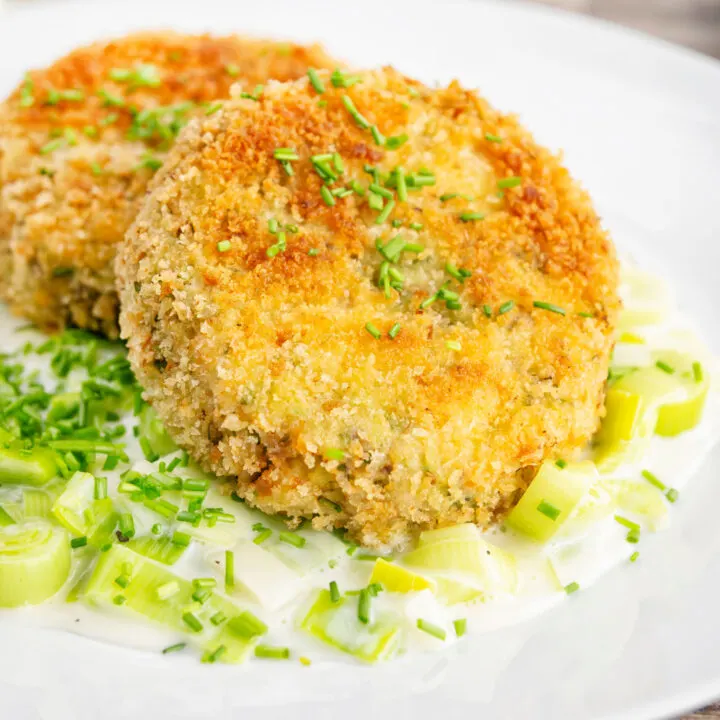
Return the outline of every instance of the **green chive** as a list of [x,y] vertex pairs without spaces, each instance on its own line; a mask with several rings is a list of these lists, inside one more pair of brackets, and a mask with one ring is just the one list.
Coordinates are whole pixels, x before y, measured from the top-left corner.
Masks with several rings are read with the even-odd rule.
[[556,460],[555,464],[558,468],[563,469],[567,466],[567,462],[563,459],[560,459]]
[[388,333],[388,335],[391,339],[395,339],[400,332],[401,330],[401,326],[399,323],[395,323],[391,328]]
[[566,315],[566,311],[558,306],[551,303],[546,302],[542,301],[534,301],[533,304],[534,308],[542,309],[561,315]]
[[632,531],[640,531],[640,526],[636,523],[624,517],[619,515],[615,515],[614,518],[617,522]]
[[219,645],[214,651],[210,653],[206,653],[202,658],[201,662],[210,663],[210,664],[214,663],[219,659],[226,653],[227,649],[226,645]]
[[199,619],[192,613],[187,612],[183,614],[182,618],[186,625],[194,632],[200,632],[203,630],[203,626]]
[[56,139],[49,142],[42,146],[39,151],[41,155],[49,154],[49,153],[53,152],[59,148],[64,144],[64,140],[60,139]]
[[365,326],[366,331],[376,339],[380,339],[381,333],[379,329],[372,323],[368,322]]
[[308,255],[314,257],[320,254],[320,250],[316,248],[312,248],[308,250]]
[[503,178],[497,181],[497,187],[500,189],[506,189],[513,188],[519,186],[522,182],[522,178],[517,176],[510,176],[512,177]]
[[703,370],[702,365],[698,362],[694,362],[692,366],[693,374],[695,382],[702,382],[703,378]]
[[368,624],[370,621],[371,599],[372,596],[369,590],[366,588],[359,592],[357,613],[359,621],[364,624]]
[[335,205],[336,201],[332,194],[327,186],[323,185],[320,190],[321,196],[326,205],[331,207]]
[[667,486],[661,481],[654,474],[647,470],[643,470],[641,473],[642,477],[648,481],[652,485],[664,493],[667,489]]
[[482,310],[483,308],[483,312],[487,318],[492,318],[492,309],[490,305],[484,304]]
[[385,222],[388,218],[394,208],[395,204],[395,199],[389,199],[383,209],[380,213],[375,220],[375,224],[381,224]]
[[400,147],[409,140],[409,136],[404,133],[400,135],[387,138],[385,145],[389,150],[394,150]]
[[353,75],[344,73],[339,69],[335,69],[331,75],[331,82],[335,88],[347,88],[363,81],[359,75]]
[[225,554],[225,586],[226,590],[235,587],[234,570],[234,552],[226,549]]
[[335,448],[327,448],[324,452],[324,457],[328,460],[335,460],[340,462],[344,460],[346,454],[342,450]]
[[94,477],[94,499],[99,500],[107,498],[107,478],[101,477]]
[[409,228],[412,230],[419,231],[423,229],[424,225],[421,223],[414,222],[409,224]]
[[408,197],[407,188],[404,169],[401,167],[395,168],[395,175],[397,182],[397,192],[398,200],[402,202],[406,202]]
[[503,139],[500,136],[494,135],[490,133],[485,133],[485,139],[489,142],[497,143],[501,143]]
[[464,222],[477,221],[485,219],[485,214],[478,212],[464,212],[459,215],[460,220]]
[[630,559],[630,562],[636,562],[639,557],[640,554],[639,551],[634,551],[636,552],[633,552],[629,559]]
[[666,493],[666,497],[669,502],[674,503],[676,502],[679,496],[679,492],[678,490],[674,488],[670,488]]
[[296,533],[288,531],[281,531],[278,536],[278,539],[282,542],[289,544],[297,548],[303,548],[306,543],[306,539]]
[[323,497],[319,497],[318,500],[319,503],[325,505],[330,508],[336,512],[342,512],[342,506],[334,502],[327,498]]
[[179,531],[175,531],[172,536],[171,541],[173,544],[182,547],[186,547],[190,544],[191,536],[183,532]]
[[70,544],[73,549],[77,549],[86,546],[88,542],[87,536],[79,536],[81,537],[72,538]]
[[655,364],[657,368],[668,374],[674,374],[675,371],[673,367],[663,361],[658,360]]
[[323,83],[315,69],[310,68],[307,73],[310,83],[314,89],[318,94],[322,94],[326,91]]
[[446,348],[453,351],[460,351],[462,348],[461,343],[457,341],[447,340],[445,343]]
[[268,659],[289,659],[290,655],[290,650],[286,647],[272,647],[260,644],[255,647],[254,652],[256,657]]
[[440,640],[444,641],[446,638],[446,631],[442,628],[423,619],[417,619],[417,628],[426,633]]
[[118,528],[121,534],[126,538],[132,538],[135,534],[135,528],[133,516],[129,513],[121,513],[119,519]]
[[223,107],[223,103],[217,102],[210,105],[205,111],[205,115],[209,116],[219,111]]
[[457,619],[453,622],[454,630],[455,628],[456,637],[461,637],[466,634],[467,624],[467,620],[463,618],[464,619]]
[[271,537],[272,533],[270,529],[265,528],[253,539],[253,543],[257,545],[261,544]]
[[336,603],[340,601],[341,597],[339,590],[338,585],[336,581],[331,581],[329,586],[331,602]]
[[218,612],[211,616],[210,621],[214,626],[218,626],[224,622],[228,618],[222,611],[218,611]]
[[499,306],[498,311],[498,315],[502,315],[508,312],[513,309],[515,305],[515,301],[509,300]]
[[372,137],[376,144],[380,146],[384,146],[386,139],[375,124],[370,127]]
[[186,647],[186,643],[178,643],[167,647],[162,650],[162,654],[167,654],[180,651]]
[[376,183],[372,183],[369,187],[370,191],[379,195],[387,199],[392,199],[393,195],[392,192],[381,186]]
[[112,601],[114,605],[120,606],[121,605],[125,604],[126,600],[125,596],[120,594],[115,596]]
[[455,279],[461,283],[464,283],[467,278],[472,276],[472,272],[468,270],[462,268],[458,269],[455,265],[451,263],[447,263],[445,267],[445,271],[449,274]]
[[586,318],[594,318],[594,314],[590,312],[582,311],[577,313],[579,317],[580,316]]
[[626,537],[626,541],[630,543],[637,544],[640,539],[640,529],[636,530],[630,530]]
[[216,247],[217,247],[218,252],[224,253],[230,250],[232,245],[230,241],[228,240],[225,240],[218,242]]
[[229,64],[225,66],[226,72],[232,77],[237,77],[240,73],[240,69],[238,65],[233,64]]
[[274,150],[274,158],[279,160],[290,161],[295,161],[299,160],[299,156],[296,150],[291,148],[283,147]]
[[371,125],[367,119],[359,113],[352,100],[348,95],[343,95],[342,100],[343,104],[358,126],[362,129],[369,129]]
[[581,588],[577,582],[572,582],[564,587],[565,592],[569,595],[575,592]]
[[554,522],[558,518],[561,513],[560,509],[549,503],[544,500],[543,499],[537,507],[537,510]]

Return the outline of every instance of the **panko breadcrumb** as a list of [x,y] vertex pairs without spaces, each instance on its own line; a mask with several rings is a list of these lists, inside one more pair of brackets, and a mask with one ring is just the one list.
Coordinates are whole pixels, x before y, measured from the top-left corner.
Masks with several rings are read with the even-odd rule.
[[76,50],[46,69],[29,72],[0,110],[0,293],[16,313],[51,331],[70,324],[116,336],[118,307],[112,266],[116,248],[138,211],[150,181],[179,130],[193,114],[213,114],[233,83],[241,83],[246,94],[257,95],[269,79],[290,80],[304,75],[310,67],[331,67],[330,59],[320,48],[236,37],[191,36],[171,33],[146,33],[100,43]]
[[237,476],[238,495],[266,512],[284,514],[292,524],[309,517],[316,528],[345,527],[357,542],[372,547],[402,547],[420,530],[469,521],[486,527],[516,502],[541,461],[574,456],[598,427],[618,305],[615,251],[587,197],[554,155],[537,145],[521,125],[457,83],[436,91],[387,68],[355,77],[319,74],[315,82],[271,83],[258,103],[237,96],[215,115],[196,119],[183,131],[117,259],[122,334],[128,341],[131,362],[148,398],[178,442],[207,468],[222,476]]

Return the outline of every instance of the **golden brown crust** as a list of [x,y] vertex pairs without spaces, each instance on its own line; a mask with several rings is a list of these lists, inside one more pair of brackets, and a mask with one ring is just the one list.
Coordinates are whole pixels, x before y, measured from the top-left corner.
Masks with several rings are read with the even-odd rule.
[[[77,49],[46,69],[31,71],[0,109],[0,259],[3,269],[0,292],[15,311],[51,331],[70,323],[117,336],[117,304],[112,267],[116,247],[135,216],[157,163],[162,162],[179,126],[194,114],[208,112],[218,98],[227,98],[231,84],[239,82],[248,93],[271,78],[286,80],[303,76],[310,67],[328,67],[332,63],[320,48],[235,37],[190,36],[172,33],[142,33]],[[171,106],[181,109],[163,113],[160,126],[154,126],[152,117],[143,118],[140,111]]]
[[[129,344],[131,362],[152,403],[180,443],[216,474],[238,475],[238,493],[260,508],[293,518],[312,517],[316,527],[345,526],[364,545],[399,546],[420,529],[470,520],[484,526],[513,504],[535,467],[547,457],[569,456],[586,443],[598,424],[618,304],[615,252],[586,195],[552,154],[537,145],[521,126],[457,84],[433,91],[389,69],[363,75],[363,83],[335,90],[323,74],[326,91],[320,99],[306,80],[269,86],[259,104],[236,98],[214,117],[196,119],[182,134],[118,257],[117,270],[122,303],[121,329]],[[367,162],[378,168],[383,182],[398,165],[415,178],[431,170],[436,181],[399,199],[387,222],[376,224],[378,212],[369,207]],[[367,194],[342,197],[329,207],[320,196],[322,181],[308,157],[337,151],[345,168],[333,189],[360,182]],[[421,253],[404,251],[393,266],[404,278],[401,290],[378,288],[383,257],[376,247],[397,235],[425,247]],[[344,96],[386,136],[410,136],[397,150],[380,145],[349,116]],[[267,249],[279,239],[268,230],[269,219],[298,228],[285,236],[287,249],[269,258]],[[299,154],[290,177],[273,154],[277,148],[291,148]],[[441,301],[421,304],[442,286],[459,295],[460,307]],[[463,284],[447,272],[446,264],[473,271]],[[562,307],[564,315],[534,306],[536,300]],[[485,219],[463,221],[461,213],[483,211]],[[387,335],[396,322],[402,329],[393,340]],[[369,321],[382,335],[376,339],[365,327]]]

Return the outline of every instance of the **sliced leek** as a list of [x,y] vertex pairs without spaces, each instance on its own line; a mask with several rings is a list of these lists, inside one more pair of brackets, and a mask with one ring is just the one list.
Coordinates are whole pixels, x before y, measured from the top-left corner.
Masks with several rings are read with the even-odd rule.
[[167,432],[163,424],[151,406],[147,405],[143,405],[140,415],[140,436],[145,438],[148,442],[153,450],[161,457],[170,453],[177,451],[179,448]]
[[26,604],[39,604],[56,594],[64,584],[69,576],[71,564],[70,540],[66,531],[45,521],[37,520],[19,524],[8,525],[0,528],[0,607],[16,607]]
[[427,589],[434,590],[435,584],[433,581],[398,565],[387,561],[379,557],[375,562],[369,582],[370,584],[379,583],[386,591],[390,592],[405,593],[416,592]]
[[36,448],[32,450],[20,450],[5,448],[0,448],[0,484],[21,484],[33,486],[44,486],[57,475],[57,469],[54,452],[44,448]]
[[536,541],[545,542],[554,536],[586,495],[597,477],[595,466],[590,462],[570,463],[561,469],[553,462],[544,462],[518,503],[506,518],[506,525]]

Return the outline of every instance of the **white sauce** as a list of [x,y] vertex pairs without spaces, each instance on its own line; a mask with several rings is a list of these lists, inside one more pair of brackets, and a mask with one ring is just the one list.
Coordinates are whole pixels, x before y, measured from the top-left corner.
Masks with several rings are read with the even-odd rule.
[[[335,579],[342,591],[366,586],[373,564],[348,558],[345,547],[332,536],[308,531],[309,544],[319,546],[296,550],[288,545],[277,546],[281,557],[249,542],[255,535],[249,527],[255,521],[245,508],[224,497],[224,506],[244,515],[240,522],[222,527],[230,543],[240,537],[243,544],[236,546],[235,577],[250,576],[262,603],[240,587],[233,596],[237,603],[261,617],[270,627],[263,643],[291,647],[294,657],[306,656],[315,661],[355,662],[350,658],[296,629],[296,623],[314,589],[327,587]],[[548,556],[568,552],[567,546],[578,537],[537,545],[496,528],[483,537],[518,557],[519,585],[515,594],[498,596],[468,605],[442,606],[430,591],[405,595],[383,592],[373,600],[373,612],[394,612],[406,620],[406,652],[434,652],[456,641],[451,621],[466,617],[469,636],[478,635],[524,621],[563,601],[567,596],[550,567]],[[41,606],[0,612],[0,623],[59,629],[107,642],[155,651],[186,639],[119,608],[109,612],[92,609],[81,601],[69,604],[63,601],[67,588],[53,600]],[[632,465],[621,468],[608,477],[640,479],[640,469],[648,469],[681,491],[718,438],[720,423],[720,399],[715,382],[708,398],[703,420],[697,428],[673,439],[654,437],[646,455]],[[612,514],[583,529],[576,553],[564,563],[561,584],[577,582],[582,590],[643,546],[626,542],[627,530],[613,520]],[[625,358],[646,356],[651,349],[674,349],[695,354],[716,378],[716,365],[700,342],[686,330],[686,320],[671,313],[662,324],[638,329],[648,344],[619,346],[618,353]],[[188,578],[214,575],[222,587],[223,548],[195,541],[180,561],[169,570]],[[43,338],[34,332],[13,332],[21,324],[0,312],[0,334],[6,341],[6,353],[30,341],[36,344]],[[135,467],[143,473],[154,469],[144,458],[131,433],[124,438]],[[418,617],[447,629],[447,639],[444,643],[415,628]],[[132,504],[138,535],[146,533],[158,517]],[[40,370],[47,385],[52,385],[46,366],[50,356],[27,356],[27,366]],[[293,562],[305,563],[314,556],[322,565],[302,575],[294,571]],[[118,472],[104,472],[112,492],[119,481]],[[16,489],[0,487],[0,502],[7,499]],[[682,511],[682,501],[668,508],[668,516]],[[78,562],[69,588],[85,568]],[[330,570],[327,558],[335,556],[338,565]],[[625,297],[629,305],[635,305],[635,298]],[[174,455],[163,458],[168,463]]]

